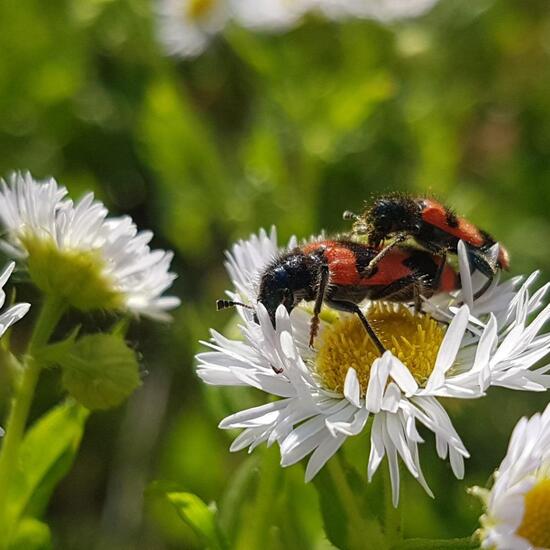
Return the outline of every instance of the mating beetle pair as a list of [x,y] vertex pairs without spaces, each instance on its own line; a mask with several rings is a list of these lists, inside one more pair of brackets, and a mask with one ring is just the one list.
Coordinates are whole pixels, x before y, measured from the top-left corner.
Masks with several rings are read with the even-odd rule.
[[[491,236],[468,221],[455,215],[453,211],[432,199],[397,195],[380,197],[360,215],[344,212],[344,218],[354,220],[351,235],[344,239],[323,240],[303,245],[281,255],[266,267],[261,276],[258,301],[265,306],[274,325],[276,308],[283,303],[289,313],[302,301],[315,301],[310,334],[310,346],[314,341],[319,325],[319,316],[323,303],[333,308],[357,314],[380,354],[386,350],[358,305],[365,299],[398,302],[413,302],[418,312],[421,308],[421,296],[429,297],[439,292],[447,292],[460,288],[459,276],[446,261],[447,253],[456,254],[459,241],[464,241],[471,267],[487,277],[487,282],[477,293],[476,298],[487,290],[497,270],[509,268],[509,255],[501,245],[496,259],[491,255],[496,242]],[[226,300],[218,300],[218,310],[240,304]],[[422,249],[401,245],[407,240],[412,241]]]

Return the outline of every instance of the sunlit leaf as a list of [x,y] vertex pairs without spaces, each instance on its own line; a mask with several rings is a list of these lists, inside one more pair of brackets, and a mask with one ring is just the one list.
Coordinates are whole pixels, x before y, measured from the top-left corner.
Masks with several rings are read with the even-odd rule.
[[72,396],[89,409],[104,409],[117,406],[130,395],[140,384],[139,368],[135,352],[125,342],[120,336],[109,334],[96,334],[84,336],[78,340],[57,359],[63,370],[62,381],[64,386]]
[[51,538],[51,533],[48,525],[33,518],[25,518],[17,525],[17,530],[9,546],[9,550],[49,550],[53,548]]
[[72,464],[81,440],[88,411],[74,402],[68,402],[54,408],[43,416],[31,427],[21,445],[19,454],[18,467],[13,473],[9,489],[8,512],[13,524],[25,513],[40,513],[56,485],[66,474]]
[[215,505],[207,506],[198,496],[191,493],[174,490],[166,490],[166,484],[160,482],[156,482],[148,488],[148,494],[159,494],[164,496],[172,505],[182,520],[190,526],[208,550],[224,550],[228,548],[221,530],[218,524],[217,515],[217,511]]

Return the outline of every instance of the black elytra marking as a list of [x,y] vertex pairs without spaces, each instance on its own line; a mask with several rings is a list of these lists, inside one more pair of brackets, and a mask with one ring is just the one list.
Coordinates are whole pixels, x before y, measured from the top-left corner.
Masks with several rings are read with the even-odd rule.
[[446,222],[451,228],[457,228],[459,225],[459,221],[457,216],[453,210],[445,206],[445,210]]
[[403,264],[410,269],[413,274],[421,274],[427,277],[431,280],[433,280],[435,276],[439,266],[431,255],[422,251],[415,251],[411,253],[410,257],[404,260]]
[[483,250],[487,250],[495,244],[496,242],[492,235],[486,231],[479,229],[479,231],[485,241],[481,248]]
[[[376,255],[378,251],[374,249],[353,241],[342,240],[338,243],[343,247],[352,251],[355,257],[355,264],[356,269],[359,274],[363,273]],[[378,272],[378,267],[374,266],[370,275],[371,276]]]

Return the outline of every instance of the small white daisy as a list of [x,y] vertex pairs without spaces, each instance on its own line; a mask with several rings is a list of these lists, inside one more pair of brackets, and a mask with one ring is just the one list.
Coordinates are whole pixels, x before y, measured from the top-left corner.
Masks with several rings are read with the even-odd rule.
[[328,17],[332,19],[354,18],[375,19],[384,22],[417,17],[423,14],[429,10],[436,4],[438,0],[312,0],[314,5],[323,13]]
[[494,484],[490,490],[475,488],[471,491],[482,498],[487,509],[481,519],[482,527],[480,533],[483,548],[494,548],[498,550],[540,550],[550,548],[550,404],[542,414],[536,414],[530,419],[522,418],[515,428],[511,438],[506,456],[494,476]]
[[296,25],[307,11],[311,4],[311,0],[230,0],[230,4],[235,21],[242,26],[260,30],[275,31],[284,31]]
[[[525,316],[539,307],[544,288],[529,298],[528,281],[518,292],[505,282],[500,291],[511,299],[505,303],[499,299],[499,285],[495,282],[488,295],[481,298],[495,304],[495,311],[482,316],[483,307],[473,299],[470,307],[460,304],[460,292],[438,305],[428,300],[427,305],[449,321],[449,328],[428,315],[417,315],[404,306],[379,303],[367,304],[368,317],[388,351],[381,358],[357,317],[328,311],[321,323],[316,350],[308,348],[310,313],[303,307],[295,308],[290,317],[283,306],[278,308],[275,329],[261,303],[256,306],[257,323],[250,311],[241,308],[243,341],[229,340],[212,331],[211,351],[198,356],[198,375],[209,385],[249,385],[281,399],[266,405],[236,413],[222,421],[220,428],[244,428],[230,449],[253,448],[263,441],[280,443],[283,466],[292,465],[311,453],[305,479],[311,479],[349,436],[361,433],[372,418],[371,447],[368,469],[370,479],[387,454],[393,489],[393,501],[397,504],[399,489],[398,456],[402,459],[411,473],[431,495],[420,468],[418,445],[422,440],[417,430],[418,422],[435,433],[438,456],[449,457],[454,474],[461,479],[464,472],[464,459],[468,453],[437,397],[468,399],[480,397],[491,384],[539,392],[550,386],[549,366],[531,371],[532,366],[550,351],[550,336],[537,334],[550,316],[548,307],[528,325]],[[236,244],[228,255],[227,267],[237,292],[229,294],[233,299],[255,305],[260,274],[277,254],[276,233],[274,229],[269,236],[264,232]],[[468,267],[463,275],[472,284]],[[466,252],[460,248],[461,264]],[[471,311],[478,313],[482,319],[472,316]],[[508,315],[511,307],[515,317]],[[289,246],[296,246],[293,238]]]
[[212,38],[223,29],[229,18],[228,0],[157,0],[158,28],[158,35],[160,40],[164,45],[168,54],[184,57],[194,57],[203,52]]
[[5,240],[0,243],[6,252],[17,258],[25,259],[32,280],[45,293],[57,295],[79,309],[86,310],[98,308],[130,311],[135,314],[161,319],[169,318],[167,311],[179,305],[179,298],[161,295],[172,285],[175,275],[168,271],[173,254],[162,250],[151,250],[148,245],[153,235],[150,231],[139,232],[130,217],[108,218],[108,211],[101,202],[95,201],[92,194],[88,194],[75,204],[66,198],[67,190],[52,179],[46,182],[37,182],[28,174],[13,174],[7,183],[2,180],[0,188],[0,221],[6,231]]

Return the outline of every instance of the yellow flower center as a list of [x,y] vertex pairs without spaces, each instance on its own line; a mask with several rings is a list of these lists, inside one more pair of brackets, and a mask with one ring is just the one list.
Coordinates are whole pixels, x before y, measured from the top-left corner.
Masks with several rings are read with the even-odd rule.
[[[434,367],[438,352],[445,333],[443,326],[426,314],[415,314],[403,305],[390,304],[377,302],[370,307],[366,315],[373,328],[386,349],[390,351],[406,365],[417,382],[422,385],[427,381]],[[320,337],[320,344],[315,367],[317,372],[327,389],[342,393],[348,368],[354,368],[359,379],[362,395],[365,395],[369,379],[371,365],[380,355],[361,322],[356,315],[339,318],[339,319],[325,329]]]
[[525,509],[523,519],[521,524],[517,531],[518,535],[528,540],[534,547],[545,548],[550,548],[550,478],[546,478],[538,482],[525,496]]
[[202,19],[212,10],[216,3],[216,0],[190,0],[187,6],[186,13],[187,17],[194,20]]
[[117,290],[113,282],[104,272],[105,262],[100,252],[95,250],[67,249],[60,249],[52,238],[39,238],[34,236],[20,238],[28,254],[27,262],[30,277],[33,281],[44,293],[57,296],[76,308],[83,310],[100,309],[119,310],[123,303],[122,296]]

